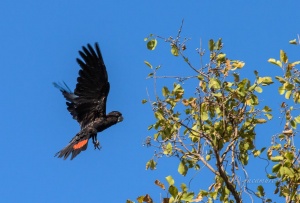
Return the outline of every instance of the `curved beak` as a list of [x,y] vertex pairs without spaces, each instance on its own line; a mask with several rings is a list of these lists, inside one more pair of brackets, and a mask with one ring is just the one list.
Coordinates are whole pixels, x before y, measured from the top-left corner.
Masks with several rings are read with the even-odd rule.
[[118,122],[119,122],[123,121],[123,117],[121,116],[118,117]]

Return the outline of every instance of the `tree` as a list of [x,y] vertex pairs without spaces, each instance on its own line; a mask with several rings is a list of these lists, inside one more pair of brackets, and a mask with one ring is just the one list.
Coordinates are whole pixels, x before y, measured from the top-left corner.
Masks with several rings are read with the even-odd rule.
[[[299,186],[300,182],[300,152],[297,148],[294,141],[296,134],[297,125],[300,121],[294,106],[300,103],[300,72],[296,69],[300,61],[289,62],[287,54],[281,49],[279,61],[272,58],[267,61],[283,69],[283,75],[274,77],[280,83],[279,94],[285,96],[286,101],[281,104],[281,111],[285,124],[284,129],[277,134],[270,137],[271,145],[258,149],[255,144],[256,136],[256,129],[258,125],[268,125],[268,121],[272,119],[272,110],[268,105],[261,106],[259,96],[265,87],[274,84],[271,76],[260,76],[257,70],[253,73],[255,79],[252,83],[249,78],[241,78],[239,72],[243,70],[245,64],[243,61],[230,59],[223,51],[223,44],[222,39],[214,40],[210,39],[208,44],[209,54],[209,61],[196,66],[188,59],[185,53],[189,39],[181,37],[182,24],[176,36],[167,38],[152,34],[145,39],[148,50],[155,50],[159,39],[171,45],[171,54],[184,60],[187,66],[194,74],[190,76],[158,76],[159,66],[153,67],[150,62],[144,62],[152,70],[148,77],[153,79],[154,83],[155,100],[150,97],[142,102],[151,104],[156,121],[147,129],[153,132],[153,136],[147,138],[145,144],[156,149],[153,159],[147,161],[146,168],[152,170],[156,169],[157,160],[161,157],[176,157],[179,161],[178,172],[185,177],[190,170],[197,170],[206,167],[214,176],[208,188],[198,188],[199,192],[192,192],[184,182],[179,188],[171,176],[167,176],[167,195],[160,202],[242,202],[246,194],[253,200],[259,198],[264,202],[272,202],[271,198],[265,193],[264,186],[260,185],[256,188],[249,187],[247,183],[249,177],[246,167],[250,162],[258,158],[268,159],[267,165],[270,172],[266,172],[266,178],[274,181],[275,194],[285,198],[285,202],[300,202]],[[157,91],[157,79],[170,78],[174,80],[173,86],[163,86],[161,94]],[[186,81],[190,81],[195,85],[193,94],[186,95]],[[151,195],[147,194],[137,198],[137,202],[153,202]],[[201,47],[196,51],[202,62],[206,53]],[[166,188],[164,181],[155,180],[155,184],[163,189]],[[299,36],[297,40],[290,40],[291,44],[299,45]],[[133,202],[127,199],[128,203]]]

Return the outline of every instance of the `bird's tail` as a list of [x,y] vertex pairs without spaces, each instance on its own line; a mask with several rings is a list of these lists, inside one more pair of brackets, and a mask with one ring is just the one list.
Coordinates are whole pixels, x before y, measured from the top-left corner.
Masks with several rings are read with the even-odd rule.
[[73,102],[76,97],[77,97],[70,89],[64,81],[63,84],[63,85],[53,82],[53,85],[61,91],[63,95],[68,101]]
[[72,154],[71,156],[71,160],[77,156],[80,152],[86,150],[88,145],[89,136],[88,135],[84,135],[80,132],[73,138],[67,146],[55,154],[55,157],[66,159],[67,159],[70,154]]

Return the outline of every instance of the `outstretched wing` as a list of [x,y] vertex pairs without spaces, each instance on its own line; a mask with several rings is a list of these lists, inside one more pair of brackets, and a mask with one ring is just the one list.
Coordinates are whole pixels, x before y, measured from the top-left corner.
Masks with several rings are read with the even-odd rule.
[[95,50],[89,43],[86,47],[82,47],[82,51],[78,51],[82,59],[76,59],[81,68],[79,72],[79,76],[77,79],[77,84],[73,94],[77,96],[70,102],[67,102],[68,108],[74,119],[75,119],[80,123],[81,127],[83,127],[95,120],[97,118],[102,117],[106,115],[106,102],[109,91],[110,86],[108,80],[106,68],[101,54],[100,49],[97,43],[95,43]]

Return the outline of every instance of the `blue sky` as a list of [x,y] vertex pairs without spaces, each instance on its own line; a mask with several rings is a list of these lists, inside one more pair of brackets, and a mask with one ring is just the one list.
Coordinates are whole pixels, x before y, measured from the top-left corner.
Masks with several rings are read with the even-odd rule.
[[[197,61],[195,49],[199,46],[200,37],[205,49],[209,39],[223,38],[227,56],[246,61],[244,76],[253,75],[253,70],[258,70],[261,75],[271,75],[280,74],[280,70],[266,62],[270,57],[278,58],[280,49],[286,50],[292,60],[299,60],[299,47],[289,45],[288,41],[295,38],[300,32],[300,24],[299,1],[291,0],[287,3],[282,1],[187,1],[115,1],[82,1],[78,0],[68,1],[32,1],[1,0],[0,5],[0,49],[1,71],[0,89],[1,93],[1,126],[0,130],[1,140],[0,194],[1,202],[125,202],[127,198],[134,200],[137,196],[149,193],[158,200],[161,192],[153,183],[156,178],[162,180],[169,175],[178,176],[178,181],[185,180],[176,174],[178,163],[176,159],[160,160],[157,171],[145,171],[145,163],[152,157],[153,149],[143,147],[142,143],[146,136],[151,135],[146,129],[154,120],[150,106],[141,104],[141,100],[147,97],[146,88],[152,89],[152,81],[145,79],[149,71],[143,61],[147,60],[156,65],[163,64],[163,72],[168,73],[168,68],[175,70],[183,64],[181,60],[172,56],[167,50],[168,45],[160,41],[156,52],[147,51],[143,38],[152,33],[167,37],[176,34],[183,18],[185,19],[182,35],[191,38],[188,47],[188,53],[195,56],[191,60]],[[58,90],[53,87],[52,82],[65,81],[71,88],[75,87],[77,75],[79,68],[75,60],[82,45],[99,42],[108,71],[111,87],[108,99],[108,111],[117,110],[123,113],[124,121],[98,135],[102,146],[101,151],[95,151],[90,144],[88,150],[82,153],[72,161],[65,161],[53,157],[55,153],[65,146],[79,130],[79,126],[67,112],[64,99]],[[259,133],[258,140],[267,140],[282,127],[271,127]],[[263,101],[277,94],[277,89],[273,87],[265,90],[266,94],[261,97]],[[199,175],[194,179],[198,184],[211,181],[206,177]],[[272,100],[275,108],[282,102],[282,98]],[[255,176],[252,178],[264,178],[263,174]],[[255,172],[257,166],[251,166]],[[274,121],[278,125],[278,119]]]

